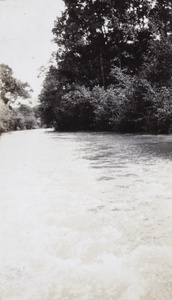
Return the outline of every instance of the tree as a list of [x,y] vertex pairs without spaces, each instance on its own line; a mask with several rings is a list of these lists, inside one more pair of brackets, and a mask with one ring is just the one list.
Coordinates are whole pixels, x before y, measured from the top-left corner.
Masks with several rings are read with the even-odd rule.
[[[171,0],[154,1],[146,0],[129,0],[125,1],[117,0],[64,0],[66,7],[61,17],[56,20],[53,30],[54,36],[54,42],[59,46],[56,56],[56,67],[51,67],[47,73],[40,96],[42,119],[47,126],[53,126],[57,129],[72,129],[121,130],[126,132],[160,132],[161,125],[158,121],[158,115],[163,121],[163,130],[168,132],[171,125],[171,112],[170,105],[172,67],[171,30]],[[159,102],[164,90],[163,104]],[[164,121],[166,113],[168,117],[168,122]]]
[[150,14],[150,18],[151,22],[153,20],[152,24],[151,24],[153,28],[151,29],[155,32],[153,33],[160,36],[167,36],[172,34],[172,1],[170,0],[157,0],[155,1]]
[[11,68],[7,65],[3,64],[0,64],[0,94],[2,101],[6,104],[14,102],[18,97],[20,97],[24,99],[29,98],[30,98],[30,92],[32,91],[28,83],[24,83],[17,79],[13,77],[13,72]]
[[30,92],[32,91],[28,83],[24,83],[13,76],[13,71],[9,66],[4,64],[0,64],[0,131],[2,132],[11,130],[24,129],[28,129],[35,128],[36,124],[36,119],[32,108],[28,106],[24,105],[20,105],[19,107],[14,107],[14,103],[17,98],[24,98],[22,99],[30,98]]
[[152,40],[149,44],[147,48],[147,50],[144,56],[144,60],[140,71],[140,76],[144,77],[145,78],[150,82],[157,87],[161,87],[163,86],[170,87],[172,84],[172,36],[170,35],[168,36],[162,36],[161,39]]
[[[54,66],[50,66],[50,67],[46,74],[45,79],[43,83],[43,87],[39,96],[40,106],[39,110],[40,116],[42,120],[43,125],[45,125],[48,127],[56,126],[56,114],[55,116],[56,107],[58,107],[60,100],[61,102],[61,96],[63,91],[63,87],[62,83],[60,86],[59,81],[59,77],[58,70]],[[62,77],[61,79],[61,84],[62,82]]]
[[126,31],[122,23],[125,14],[129,5],[129,1],[123,2],[117,1],[113,2],[108,0],[104,1],[99,0],[91,1],[76,0],[74,1],[65,1],[66,9],[61,17],[56,20],[53,32],[55,36],[54,41],[58,44],[59,48],[56,58],[57,58],[58,69],[61,75],[66,77],[69,83],[85,84],[86,85],[92,87],[97,84],[105,87],[110,83],[110,79],[109,75],[111,66],[111,62],[116,57],[116,61],[121,59],[122,53],[124,56],[123,45],[127,41]]
[[68,84],[75,83],[92,87],[98,84],[101,86],[107,87],[111,82],[110,74],[112,63],[121,68],[127,68],[129,73],[137,73],[138,69],[141,65],[143,60],[143,56],[147,48],[148,43],[152,37],[152,28],[148,26],[153,7],[150,1],[136,0],[121,1],[103,0],[77,0],[73,1],[69,0],[65,0],[66,9],[60,18],[57,18],[53,31],[55,37],[54,42],[58,44],[59,49],[56,55],[58,69],[61,75],[66,77]]

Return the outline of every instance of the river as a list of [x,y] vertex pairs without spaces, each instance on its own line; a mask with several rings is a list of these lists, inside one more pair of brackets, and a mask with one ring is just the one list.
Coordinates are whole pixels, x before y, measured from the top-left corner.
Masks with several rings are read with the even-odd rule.
[[120,135],[109,133],[57,133],[50,130],[42,130],[20,131],[2,134],[0,138],[0,300],[162,300],[172,300],[172,136],[154,135]]

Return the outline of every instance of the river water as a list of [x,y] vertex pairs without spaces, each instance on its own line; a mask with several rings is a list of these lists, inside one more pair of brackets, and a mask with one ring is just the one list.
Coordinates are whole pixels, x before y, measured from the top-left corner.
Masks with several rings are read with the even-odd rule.
[[42,130],[23,131],[1,134],[0,139],[0,300],[7,300],[167,300],[172,300],[172,136],[130,135],[120,135],[108,133],[58,133]]

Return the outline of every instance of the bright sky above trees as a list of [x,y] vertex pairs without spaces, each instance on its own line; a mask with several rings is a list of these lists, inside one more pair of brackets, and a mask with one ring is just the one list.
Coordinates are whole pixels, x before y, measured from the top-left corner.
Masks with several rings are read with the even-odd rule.
[[60,15],[63,8],[62,0],[19,0],[0,0],[0,63],[4,63],[9,65],[13,69],[15,77],[29,83],[34,90],[33,97],[36,97],[40,91],[41,79],[36,78],[39,72],[39,68],[47,63],[50,58],[52,51],[56,49],[56,46],[51,41],[53,37],[52,30],[55,18]]

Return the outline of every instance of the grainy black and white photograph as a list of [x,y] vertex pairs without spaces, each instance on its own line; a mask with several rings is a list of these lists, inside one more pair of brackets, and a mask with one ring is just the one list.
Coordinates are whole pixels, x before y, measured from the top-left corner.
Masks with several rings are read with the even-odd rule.
[[172,300],[172,1],[165,0],[0,0],[0,300]]

